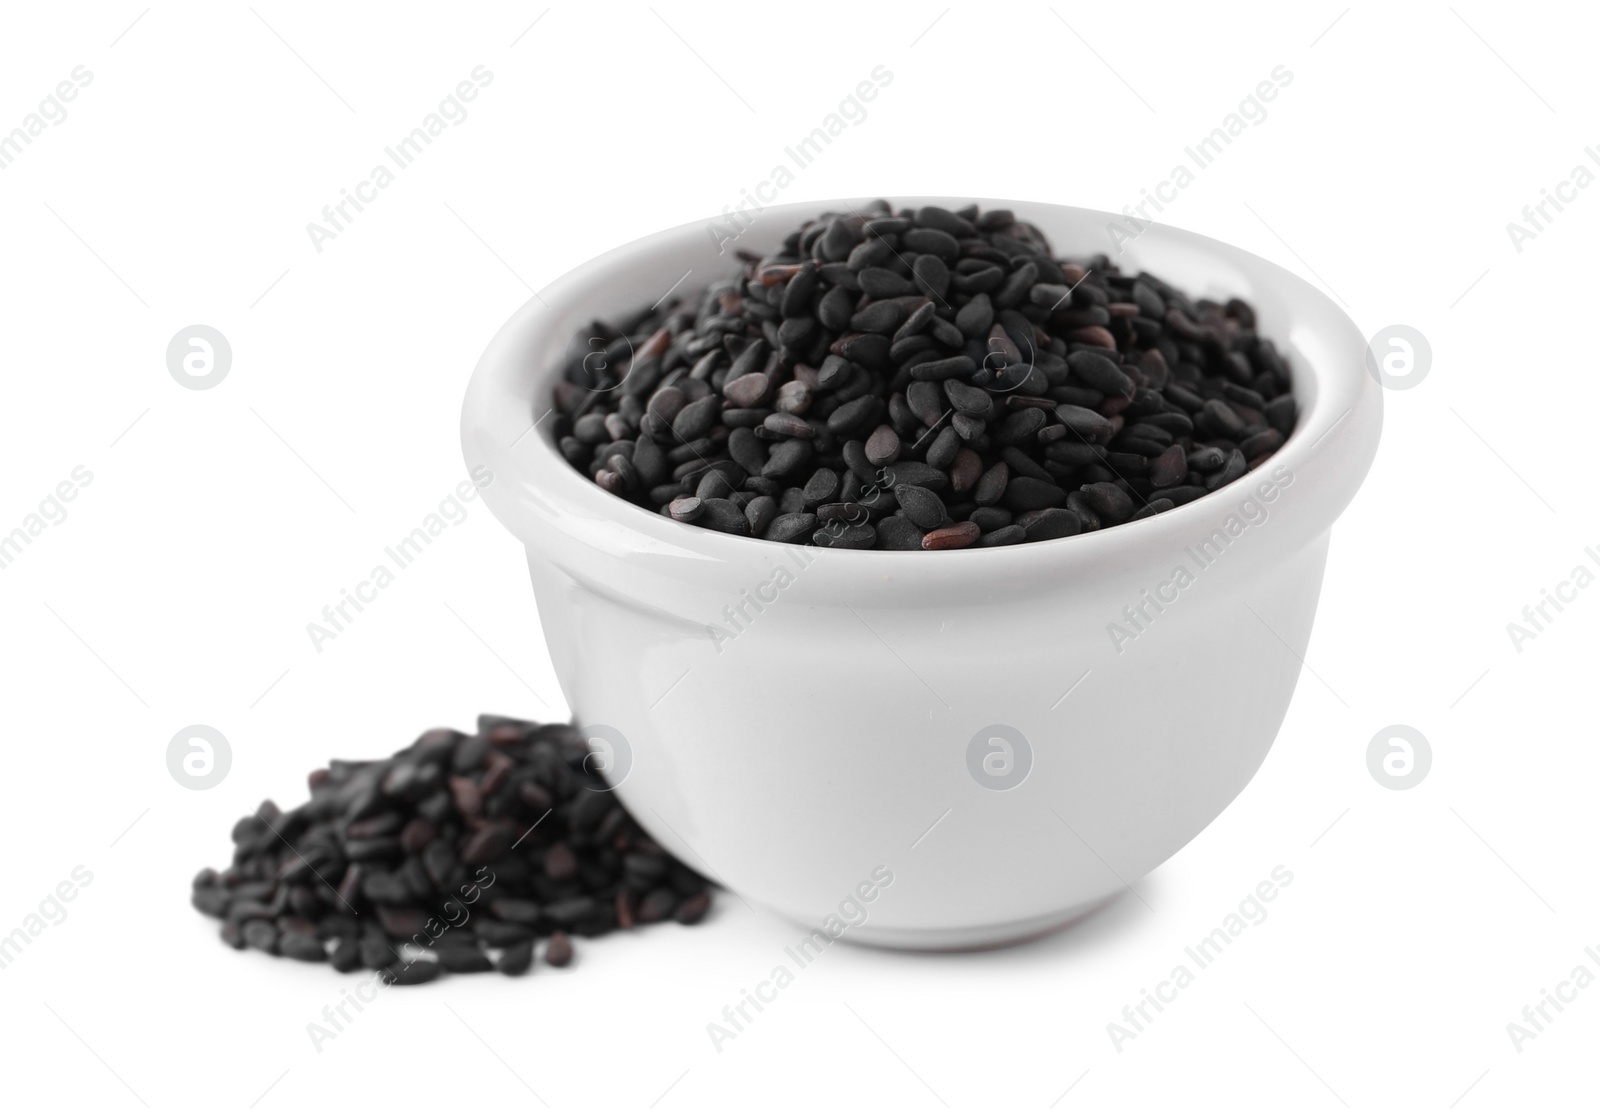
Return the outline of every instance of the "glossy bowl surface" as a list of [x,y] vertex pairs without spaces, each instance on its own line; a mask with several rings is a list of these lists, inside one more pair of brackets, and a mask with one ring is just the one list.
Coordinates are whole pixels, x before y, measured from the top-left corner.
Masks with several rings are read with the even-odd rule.
[[[461,431],[468,466],[489,468],[488,506],[526,547],[539,613],[563,691],[578,719],[613,750],[618,795],[646,827],[679,858],[795,922],[858,942],[928,950],[996,945],[1044,932],[1089,911],[1182,849],[1238,795],[1263,761],[1285,715],[1312,628],[1331,526],[1366,476],[1381,433],[1381,388],[1365,369],[1363,337],[1337,304],[1295,275],[1239,249],[1181,230],[1152,225],[1116,261],[1124,271],[1149,270],[1197,297],[1245,297],[1290,364],[1301,414],[1295,433],[1267,464],[1230,485],[1168,513],[1072,538],[989,549],[903,553],[784,546],[684,525],[612,497],[564,461],[553,442],[549,395],[573,335],[590,321],[647,307],[663,295],[737,272],[703,222],[644,237],[573,270],[524,305],[488,344],[467,391]],[[1113,214],[1040,203],[978,200],[1038,225],[1064,258],[1099,252]],[[767,208],[736,246],[765,252],[810,216],[866,203],[840,199]],[[894,205],[960,207],[974,199],[894,199]]]

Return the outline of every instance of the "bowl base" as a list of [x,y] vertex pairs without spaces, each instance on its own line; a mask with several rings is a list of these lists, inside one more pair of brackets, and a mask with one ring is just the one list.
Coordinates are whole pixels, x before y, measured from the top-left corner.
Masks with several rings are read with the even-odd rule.
[[860,945],[886,949],[925,952],[951,952],[999,949],[1031,941],[1064,929],[1109,905],[1127,890],[1119,889],[1100,898],[1044,915],[1021,920],[971,927],[926,929],[882,927],[868,923],[850,930],[842,940]]

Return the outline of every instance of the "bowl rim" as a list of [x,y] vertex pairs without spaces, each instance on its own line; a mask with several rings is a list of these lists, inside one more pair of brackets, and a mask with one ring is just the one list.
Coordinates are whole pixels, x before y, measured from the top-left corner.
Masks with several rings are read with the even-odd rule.
[[[595,297],[639,259],[704,239],[712,217],[667,228],[624,243],[568,271],[528,299],[504,324],[484,350],[469,383],[462,411],[462,444],[469,466],[487,465],[497,478],[510,474],[517,485],[487,485],[484,498],[498,517],[531,548],[534,522],[603,554],[651,555],[744,567],[766,564],[785,553],[805,552],[807,569],[832,570],[841,580],[892,573],[894,579],[972,577],[976,565],[1002,574],[1083,563],[1102,567],[1133,551],[1178,549],[1200,527],[1213,526],[1280,465],[1297,473],[1317,458],[1341,458],[1348,467],[1314,488],[1320,514],[1298,534],[1308,538],[1325,530],[1353,497],[1376,453],[1382,410],[1381,387],[1366,369],[1366,343],[1347,314],[1328,295],[1281,266],[1224,242],[1169,225],[1148,223],[1139,234],[1146,251],[1164,244],[1223,259],[1235,269],[1263,276],[1295,299],[1315,307],[1338,359],[1291,363],[1291,390],[1302,407],[1295,429],[1266,463],[1230,483],[1166,512],[1069,537],[997,547],[968,547],[941,551],[942,558],[908,557],[920,552],[822,547],[733,535],[674,520],[603,490],[562,457],[546,418],[555,412],[547,395],[563,371],[556,362],[529,368],[529,351],[547,351],[552,329],[629,312],[629,308],[598,310]],[[1125,222],[1125,214],[1009,198],[890,197],[893,208],[924,206],[1004,208],[1026,221],[1052,209],[1099,222]],[[860,208],[874,198],[807,200],[764,207],[756,223],[779,236],[820,213]],[[1266,323],[1264,331],[1285,349],[1288,323]],[[1073,246],[1051,243],[1055,253],[1071,258]],[[1125,270],[1145,270],[1136,253]],[[774,243],[753,238],[757,251]]]

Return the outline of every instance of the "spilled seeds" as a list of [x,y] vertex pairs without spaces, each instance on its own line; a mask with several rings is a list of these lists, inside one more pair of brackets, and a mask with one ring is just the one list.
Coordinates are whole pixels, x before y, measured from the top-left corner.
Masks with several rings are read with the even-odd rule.
[[221,938],[229,945],[332,966],[341,972],[372,968],[389,984],[417,984],[442,974],[494,970],[517,976],[530,970],[542,942],[544,964],[563,967],[574,960],[573,936],[594,936],[670,919],[689,925],[701,921],[712,902],[707,881],[664,851],[644,833],[594,771],[594,754],[575,727],[483,716],[474,734],[434,729],[386,761],[337,761],[309,775],[310,801],[285,812],[269,801],[235,825],[233,863],[224,870],[203,869],[192,882],[194,907],[222,920]]

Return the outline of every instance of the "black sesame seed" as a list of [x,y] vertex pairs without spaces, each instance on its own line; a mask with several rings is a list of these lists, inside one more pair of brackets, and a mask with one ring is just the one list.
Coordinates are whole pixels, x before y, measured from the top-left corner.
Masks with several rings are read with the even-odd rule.
[[937,527],[946,520],[946,510],[943,502],[934,492],[920,486],[908,484],[895,485],[894,493],[902,514],[919,528],[929,530]]
[[1005,506],[1013,512],[1025,512],[1058,506],[1066,498],[1066,491],[1055,485],[1029,476],[1015,476],[1007,484],[1003,499]]
[[998,529],[994,531],[981,534],[977,542],[977,546],[998,546],[1009,545],[1024,542],[1027,538],[1025,528],[1015,523]]
[[903,515],[895,514],[886,517],[875,526],[879,546],[885,549],[896,550],[917,550],[921,548],[924,531]]
[[750,535],[750,525],[741,507],[732,500],[717,498],[701,498],[703,512],[697,522],[698,526],[730,534],[741,535]]
[[1049,508],[1026,514],[1018,519],[1017,523],[1025,529],[1027,541],[1038,541],[1065,537],[1077,534],[1083,528],[1077,516],[1068,508]]
[[816,529],[818,519],[814,514],[807,512],[791,512],[778,515],[768,527],[764,535],[766,539],[782,543],[789,543],[809,538]]
[[877,540],[875,528],[869,523],[853,524],[840,521],[827,524],[817,529],[813,535],[813,543],[819,546],[846,549],[866,549],[874,546]]
[[[343,974],[365,966],[391,984],[410,985],[432,980],[442,973],[527,972],[536,938],[558,927],[595,935],[633,924],[622,878],[644,875],[648,909],[639,923],[672,916],[688,924],[703,919],[710,898],[703,879],[656,847],[608,791],[596,790],[590,749],[575,726],[530,723],[485,715],[472,736],[435,729],[386,761],[336,761],[310,777],[311,801],[288,812],[266,803],[234,827],[234,865],[221,874],[207,869],[193,880],[194,905],[222,918],[223,942],[309,962],[327,962]],[[570,962],[570,941],[551,933],[547,959]],[[513,857],[512,842],[528,841]]]
[[[553,436],[564,458],[609,492],[655,511],[714,530],[821,546],[940,549],[1056,538],[1158,514],[1234,481],[1278,452],[1293,431],[1297,413],[1287,365],[1244,301],[1193,299],[1153,275],[1121,273],[1107,257],[1059,262],[1037,230],[1007,211],[900,209],[878,201],[857,212],[828,214],[804,224],[767,257],[740,254],[745,271],[626,318],[622,326],[589,325],[557,388]],[[646,890],[585,920],[635,919]],[[371,884],[397,910],[410,901],[380,866]],[[352,836],[358,851],[378,855],[389,838]],[[815,509],[849,505],[850,518],[819,521]],[[241,943],[252,917],[234,920]],[[602,345],[604,366],[584,361]]]

